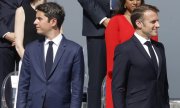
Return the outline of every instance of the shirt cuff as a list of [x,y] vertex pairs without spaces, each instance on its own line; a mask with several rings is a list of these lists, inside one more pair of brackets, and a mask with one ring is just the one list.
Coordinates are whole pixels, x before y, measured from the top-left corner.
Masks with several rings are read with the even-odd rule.
[[5,36],[9,33],[11,32],[8,32],[6,33],[1,37],[5,38]]
[[99,23],[101,25],[107,18],[108,17],[104,17]]

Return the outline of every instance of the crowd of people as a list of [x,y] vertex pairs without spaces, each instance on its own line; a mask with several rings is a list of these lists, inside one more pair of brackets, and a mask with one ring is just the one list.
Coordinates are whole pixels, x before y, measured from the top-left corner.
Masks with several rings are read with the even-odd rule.
[[[89,77],[87,95],[87,108],[102,108],[101,97],[102,91],[101,89],[103,80],[106,80],[106,95],[105,108],[169,108],[168,82],[167,78],[166,61],[165,53],[163,44],[158,41],[158,28],[160,27],[158,13],[159,12],[158,8],[152,5],[145,4],[145,0],[118,0],[118,2],[114,0],[78,0],[83,9],[83,26],[82,35],[86,36],[88,65],[88,73]],[[66,38],[66,37],[62,32],[62,27],[65,17],[65,12],[62,5],[52,2],[48,2],[45,0],[1,0],[0,3],[0,73],[0,85],[2,85],[4,79],[9,73],[13,71],[16,63],[20,64],[19,67],[19,78],[17,94],[15,105],[16,108],[81,108],[83,94],[84,76],[84,57],[82,47],[78,44]],[[11,101],[11,96],[8,96],[7,101],[8,108],[13,108]],[[113,7],[112,3],[118,3],[118,7]]]

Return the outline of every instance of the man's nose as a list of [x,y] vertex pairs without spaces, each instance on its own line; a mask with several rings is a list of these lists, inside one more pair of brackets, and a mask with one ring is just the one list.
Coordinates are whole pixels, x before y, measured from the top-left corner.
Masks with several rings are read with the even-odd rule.
[[156,27],[160,28],[160,24],[158,20],[156,23]]
[[35,19],[34,24],[36,25],[38,21],[39,20]]

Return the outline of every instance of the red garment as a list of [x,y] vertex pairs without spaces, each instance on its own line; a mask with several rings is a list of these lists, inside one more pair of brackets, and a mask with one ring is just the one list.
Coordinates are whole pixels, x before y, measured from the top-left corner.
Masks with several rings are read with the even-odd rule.
[[[105,34],[106,47],[107,55],[107,68],[106,91],[106,108],[113,108],[113,103],[112,99],[111,86],[112,76],[113,62],[114,52],[115,48],[117,45],[122,43],[126,41],[132,37],[135,31],[133,27],[129,22],[124,15],[117,15],[113,17],[112,17],[106,29]],[[158,40],[158,38],[157,36],[153,36],[153,40]]]

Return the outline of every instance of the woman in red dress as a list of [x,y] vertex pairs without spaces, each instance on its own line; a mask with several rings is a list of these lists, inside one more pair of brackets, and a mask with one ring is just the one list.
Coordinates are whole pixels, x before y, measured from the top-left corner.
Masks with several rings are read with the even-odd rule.
[[[135,30],[134,29],[131,23],[130,18],[131,13],[134,9],[142,4],[144,4],[144,0],[122,0],[121,3],[122,3],[119,9],[119,10],[118,14],[111,18],[111,19],[107,27],[105,32],[105,36],[107,56],[107,67],[106,84],[106,108],[113,108],[112,94],[111,89],[112,74],[113,64],[114,50],[117,45],[122,43],[126,41],[132,37]],[[158,37],[157,36],[153,36],[152,39],[157,41],[158,39]]]

